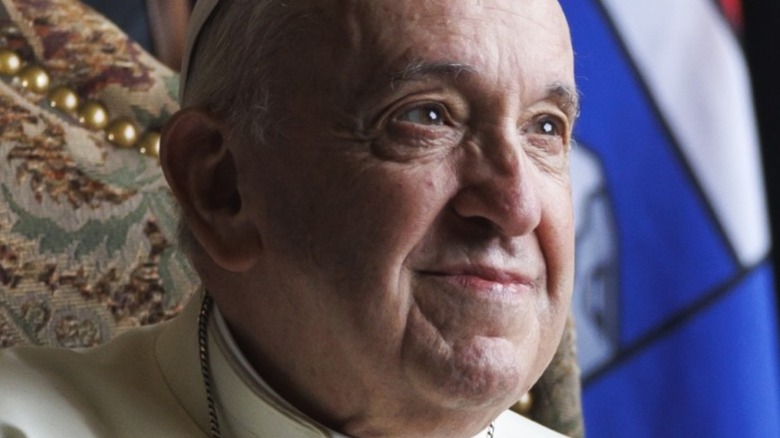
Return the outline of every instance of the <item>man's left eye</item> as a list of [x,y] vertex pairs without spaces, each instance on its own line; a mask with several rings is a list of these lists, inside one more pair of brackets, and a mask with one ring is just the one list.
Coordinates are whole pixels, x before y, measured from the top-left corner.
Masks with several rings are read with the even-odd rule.
[[445,115],[445,110],[440,105],[431,104],[412,108],[398,116],[395,120],[424,125],[428,125],[439,126],[444,125]]
[[534,122],[533,132],[534,131],[539,134],[551,136],[559,136],[563,135],[563,129],[558,121],[550,117],[543,117]]

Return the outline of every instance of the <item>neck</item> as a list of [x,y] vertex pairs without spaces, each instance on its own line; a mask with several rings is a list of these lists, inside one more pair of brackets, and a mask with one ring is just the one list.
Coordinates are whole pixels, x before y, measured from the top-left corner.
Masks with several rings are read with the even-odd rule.
[[[487,428],[503,409],[489,412],[444,409],[425,400],[410,398],[401,403],[365,390],[357,379],[345,379],[341,369],[341,378],[319,377],[321,383],[326,382],[324,394],[317,397],[301,388],[292,377],[293,371],[299,370],[300,365],[293,362],[291,367],[277,368],[261,348],[256,348],[250,337],[242,336],[243,331],[233,324],[223,310],[222,314],[226,326],[224,336],[230,337],[235,343],[239,355],[243,356],[242,362],[252,369],[281,398],[308,417],[332,430],[354,437],[448,437],[492,436]],[[329,368],[327,363],[310,363],[315,374]]]

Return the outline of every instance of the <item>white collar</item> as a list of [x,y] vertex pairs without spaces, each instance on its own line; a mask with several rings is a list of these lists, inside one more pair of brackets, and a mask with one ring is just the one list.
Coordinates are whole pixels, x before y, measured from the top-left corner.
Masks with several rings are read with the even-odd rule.
[[[210,325],[210,349],[220,417],[229,419],[229,427],[236,437],[253,436],[265,437],[270,436],[308,437],[348,438],[318,423],[300,411],[283,398],[255,371],[237,345],[223,317],[215,304]],[[278,424],[279,430],[284,430],[284,435],[258,432],[267,427],[269,423]],[[256,403],[248,403],[251,399],[255,399]],[[258,408],[264,412],[258,416]]]

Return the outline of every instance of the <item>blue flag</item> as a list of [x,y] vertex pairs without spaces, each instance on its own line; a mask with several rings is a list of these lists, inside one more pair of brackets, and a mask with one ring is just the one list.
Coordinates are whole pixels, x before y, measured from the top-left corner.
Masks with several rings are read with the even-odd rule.
[[667,438],[672,437],[780,437],[780,378],[775,293],[769,257],[770,245],[759,152],[748,74],[739,41],[714,0],[563,0],[563,6],[570,23],[575,50],[576,76],[582,95],[582,114],[574,134],[578,143],[571,157],[578,245],[576,287],[573,305],[577,324],[579,356],[583,373],[586,432],[589,437]]

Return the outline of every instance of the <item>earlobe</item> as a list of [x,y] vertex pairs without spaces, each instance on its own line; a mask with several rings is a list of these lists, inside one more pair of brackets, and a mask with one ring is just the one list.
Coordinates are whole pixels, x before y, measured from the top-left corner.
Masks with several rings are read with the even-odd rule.
[[238,171],[233,152],[230,147],[225,126],[202,109],[188,108],[177,113],[166,125],[161,142],[160,161],[166,178],[186,217],[188,225],[210,258],[220,267],[230,272],[242,272],[251,268],[256,262],[260,249],[259,233],[245,209],[238,184]]

